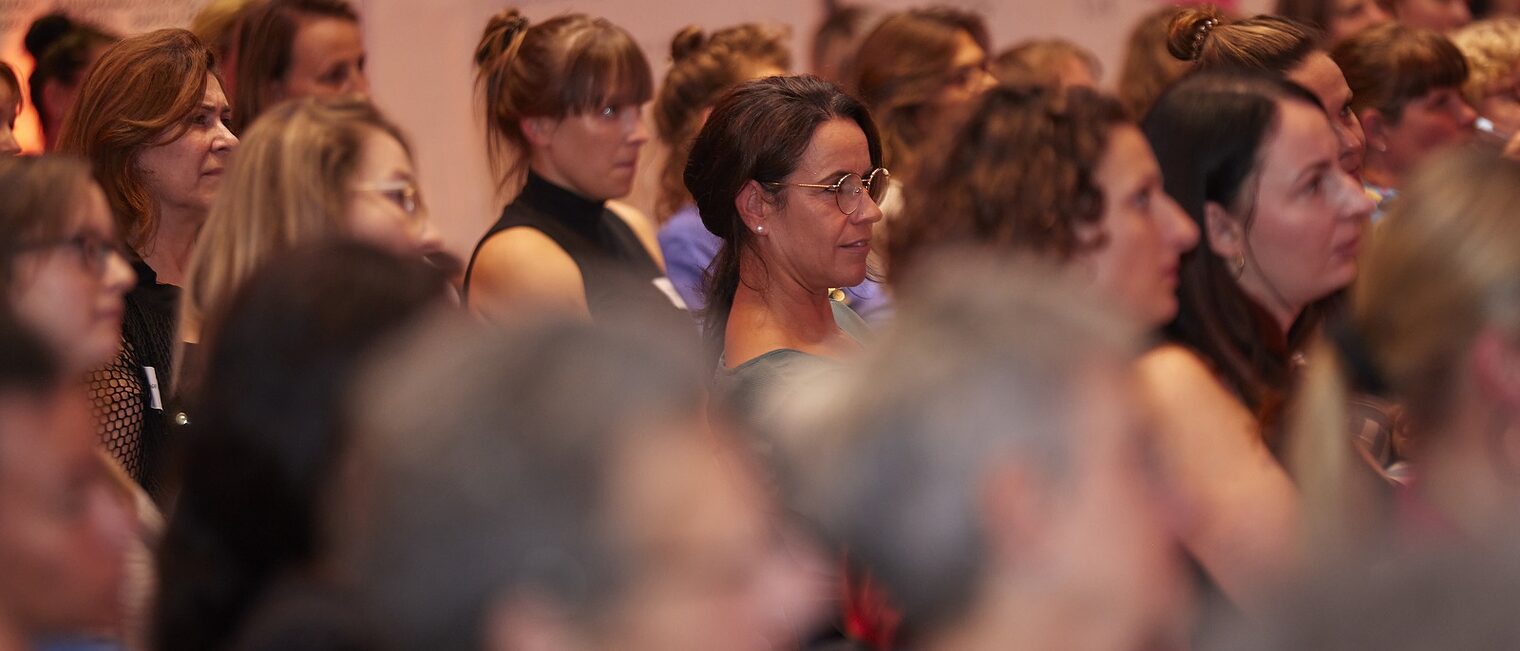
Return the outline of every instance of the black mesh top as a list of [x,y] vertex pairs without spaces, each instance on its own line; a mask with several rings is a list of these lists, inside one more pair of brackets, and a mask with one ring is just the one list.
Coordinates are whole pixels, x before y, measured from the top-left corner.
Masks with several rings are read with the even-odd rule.
[[[141,260],[131,262],[138,278],[137,284],[126,296],[123,320],[123,350],[112,363],[92,373],[89,379],[90,391],[102,444],[121,465],[156,499],[161,498],[163,453],[168,433],[171,371],[179,287],[157,283],[155,272]],[[155,379],[158,387],[156,403],[150,382]]]

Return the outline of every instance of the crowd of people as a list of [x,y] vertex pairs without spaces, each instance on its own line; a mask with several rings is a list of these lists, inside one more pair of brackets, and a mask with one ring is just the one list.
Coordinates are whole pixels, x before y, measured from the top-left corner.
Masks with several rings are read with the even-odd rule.
[[[28,83],[0,62],[0,651],[762,649],[850,650],[1511,648],[1520,635],[1505,607],[1520,586],[1520,192],[1520,5],[1458,0],[1279,0],[1275,13],[1241,17],[1209,5],[1162,6],[1139,20],[1111,81],[1095,55],[1058,36],[997,46],[979,13],[947,5],[899,10],[828,1],[802,67],[792,60],[793,25],[686,25],[656,54],[610,20],[577,12],[537,18],[508,7],[484,23],[472,66],[501,213],[466,257],[445,250],[420,191],[410,134],[368,98],[362,17],[348,0],[213,0],[191,27],[123,36],[53,13],[30,27]],[[653,215],[627,204],[646,146],[660,149]],[[11,129],[25,104],[38,112],[46,151],[23,153]]]

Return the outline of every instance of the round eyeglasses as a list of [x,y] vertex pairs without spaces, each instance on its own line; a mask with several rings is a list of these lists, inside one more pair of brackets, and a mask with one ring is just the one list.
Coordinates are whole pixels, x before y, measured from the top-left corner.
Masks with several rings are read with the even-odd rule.
[[885,197],[890,184],[890,172],[885,168],[876,168],[868,173],[864,178],[854,173],[847,173],[832,184],[817,184],[770,182],[761,182],[767,185],[786,187],[796,187],[820,189],[834,193],[838,208],[846,215],[853,215],[859,209],[862,195],[868,193],[874,203],[880,204]]

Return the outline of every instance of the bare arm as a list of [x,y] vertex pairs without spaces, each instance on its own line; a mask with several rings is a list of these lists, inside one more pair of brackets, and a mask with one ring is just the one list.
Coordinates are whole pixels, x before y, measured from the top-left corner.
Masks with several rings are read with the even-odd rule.
[[560,311],[590,319],[581,272],[569,255],[551,239],[536,229],[520,227],[505,230],[490,237],[481,247],[476,257],[471,275],[468,300],[471,311],[491,321],[503,322],[546,311]]
[[1262,439],[1256,419],[1195,354],[1177,346],[1167,346],[1147,354],[1137,364],[1141,380],[1156,409],[1158,450],[1163,474],[1184,503],[1189,518],[1180,534],[1184,545],[1231,600],[1246,613],[1259,612],[1267,592],[1296,566],[1300,551],[1298,545],[1300,519],[1297,490]]

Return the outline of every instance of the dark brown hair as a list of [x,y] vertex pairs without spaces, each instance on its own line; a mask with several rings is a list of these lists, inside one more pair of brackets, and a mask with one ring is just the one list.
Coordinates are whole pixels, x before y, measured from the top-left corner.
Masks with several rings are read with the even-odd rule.
[[968,35],[990,56],[990,39],[983,19],[977,14],[949,7],[934,7],[909,10],[886,17],[863,41],[854,63],[850,89],[871,111],[881,130],[886,165],[907,179],[915,162],[914,153],[930,135],[920,126],[926,105],[944,86],[950,75],[958,38],[962,34]]
[[297,35],[304,23],[315,17],[330,18],[358,22],[358,15],[346,0],[267,0],[246,8],[237,24],[235,41],[237,56],[234,87],[232,132],[240,135],[253,121],[276,101],[271,86],[284,78],[292,63],[292,49]]
[[904,213],[890,224],[888,260],[895,284],[913,272],[913,264],[931,250],[959,244],[1036,252],[1063,261],[1102,244],[1102,238],[1086,234],[1103,218],[1104,195],[1094,176],[1115,126],[1128,123],[1122,106],[1114,99],[1080,87],[1064,92],[1052,87],[1003,85],[987,93],[955,132],[934,142],[933,148],[943,156],[925,165],[907,193]]
[[[1209,233],[1205,212],[1208,202],[1219,204],[1241,219],[1244,231],[1252,228],[1261,151],[1277,128],[1282,102],[1299,102],[1323,111],[1313,94],[1274,75],[1251,76],[1239,73],[1201,72],[1184,78],[1161,97],[1142,123],[1143,131],[1154,150],[1163,173],[1166,192],[1189,214],[1201,233]],[[1278,418],[1292,379],[1291,354],[1301,348],[1336,296],[1309,306],[1287,334],[1241,289],[1228,263],[1205,244],[1182,255],[1178,293],[1179,311],[1176,320],[1165,329],[1168,339],[1192,349],[1210,364],[1222,380],[1258,418],[1265,436],[1275,435]]]
[[[704,280],[706,307],[702,319],[705,337],[715,357],[721,350],[730,310],[739,284],[740,250],[754,244],[734,202],[740,191],[748,181],[781,181],[793,172],[819,126],[832,119],[847,119],[856,123],[864,133],[873,167],[882,165],[882,146],[876,127],[866,107],[831,83],[811,76],[765,78],[740,85],[720,98],[693,144],[684,175],[684,183],[694,199],[706,228],[724,241]],[[777,202],[785,201],[779,188],[761,183],[761,187]]]
[[123,40],[106,51],[86,78],[64,124],[57,145],[58,152],[86,157],[106,196],[119,229],[127,243],[142,254],[156,234],[159,208],[148,190],[135,160],[142,150],[157,143],[176,139],[188,128],[184,119],[200,106],[206,92],[208,76],[218,81],[213,54],[189,30],[163,29]]
[[28,79],[29,97],[36,110],[44,132],[58,129],[61,125],[51,123],[44,88],[51,82],[73,87],[80,82],[80,77],[90,62],[90,54],[94,49],[106,47],[121,39],[89,24],[74,21],[63,13],[53,13],[36,20],[28,30],[25,39],[25,47],[37,62]]
[[666,75],[656,99],[654,114],[656,132],[669,149],[661,174],[656,215],[662,218],[674,212],[691,199],[682,179],[691,142],[699,128],[698,117],[727,89],[750,78],[758,66],[771,66],[786,71],[791,67],[790,51],[785,42],[786,30],[749,23],[722,29],[707,35],[697,26],[688,26],[676,34],[671,43],[672,67]]
[[1331,55],[1342,70],[1353,93],[1352,109],[1359,112],[1369,108],[1376,109],[1389,120],[1397,122],[1409,102],[1439,88],[1454,88],[1460,92],[1469,72],[1467,60],[1459,49],[1446,37],[1434,31],[1410,28],[1394,22],[1365,30],[1337,45]]
[[19,107],[22,101],[20,83],[15,71],[6,63],[0,61],[0,81],[9,85],[16,96],[17,107]]
[[[858,42],[864,37],[869,19],[876,13],[871,7],[862,4],[844,3],[837,0],[824,0],[824,18],[815,32],[810,46],[809,61],[812,73],[832,83],[845,83],[845,78],[853,68],[853,61],[858,49]],[[831,48],[843,46],[843,56],[830,60]]]
[[635,40],[625,31],[605,19],[581,14],[564,14],[532,26],[519,10],[511,7],[490,18],[473,57],[477,68],[477,90],[483,102],[487,128],[487,146],[492,168],[498,179],[498,189],[504,189],[520,176],[527,166],[528,144],[518,121],[527,117],[560,117],[587,112],[608,104],[641,104],[649,100],[654,92],[650,65]]
[[1212,6],[1203,6],[1179,10],[1170,23],[1167,42],[1168,51],[1179,60],[1194,62],[1197,69],[1237,69],[1282,75],[1303,63],[1310,53],[1321,49],[1322,36],[1316,31],[1296,22],[1279,16],[1263,15],[1231,22]]
[[1287,19],[1295,21],[1306,26],[1323,32],[1329,29],[1334,0],[1277,0],[1274,13]]

